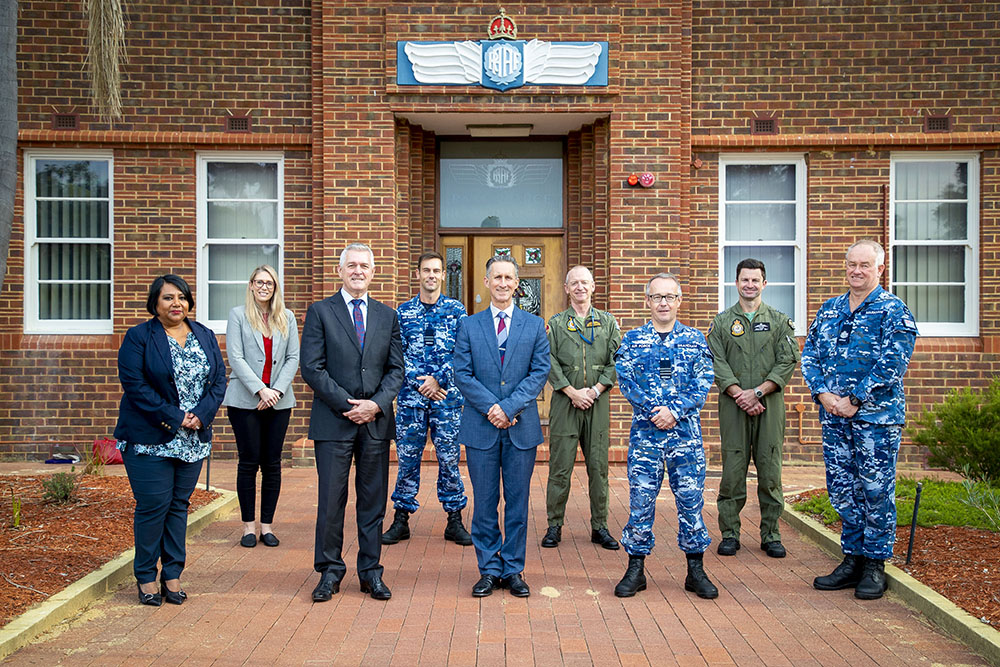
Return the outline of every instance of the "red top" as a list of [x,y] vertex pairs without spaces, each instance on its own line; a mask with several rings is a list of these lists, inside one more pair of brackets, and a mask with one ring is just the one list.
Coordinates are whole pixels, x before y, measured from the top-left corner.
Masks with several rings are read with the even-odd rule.
[[264,384],[270,386],[272,361],[272,337],[263,337],[263,342],[265,354],[265,361],[261,379]]

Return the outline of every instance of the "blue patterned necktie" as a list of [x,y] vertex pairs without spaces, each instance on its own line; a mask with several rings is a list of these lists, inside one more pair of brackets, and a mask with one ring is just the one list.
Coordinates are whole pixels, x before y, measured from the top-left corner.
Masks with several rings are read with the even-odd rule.
[[505,352],[505,348],[509,333],[505,323],[506,314],[504,312],[500,311],[497,316],[499,319],[499,323],[497,329],[497,338],[501,364],[503,363]]
[[365,336],[365,327],[364,320],[361,308],[363,301],[362,299],[353,299],[351,302],[353,306],[353,319],[360,347],[363,349]]

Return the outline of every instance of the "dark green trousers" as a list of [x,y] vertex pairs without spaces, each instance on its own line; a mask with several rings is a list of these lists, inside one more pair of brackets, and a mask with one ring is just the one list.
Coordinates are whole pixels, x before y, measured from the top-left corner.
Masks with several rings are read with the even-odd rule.
[[565,395],[560,392],[553,393],[550,411],[550,437],[549,470],[546,498],[548,526],[563,526],[578,443],[582,450],[588,475],[591,522],[591,528],[595,530],[607,527],[608,497],[609,401],[607,392],[601,395],[596,403],[587,411],[576,409]]

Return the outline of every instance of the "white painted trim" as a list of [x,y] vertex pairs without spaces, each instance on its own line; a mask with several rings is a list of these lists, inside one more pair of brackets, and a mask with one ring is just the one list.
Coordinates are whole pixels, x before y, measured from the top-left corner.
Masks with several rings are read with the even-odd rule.
[[[114,168],[113,151],[60,149],[25,149],[23,162],[24,242],[24,275],[23,330],[26,335],[58,335],[68,334],[81,335],[101,335],[113,333],[113,325],[115,308],[114,293],[115,272],[114,251]],[[110,314],[108,319],[84,320],[80,319],[66,320],[40,319],[37,312],[38,286],[37,264],[38,240],[36,233],[35,163],[40,159],[81,160],[104,161],[108,162],[108,238],[82,238],[66,239],[66,244],[87,243],[108,243],[111,249],[110,258],[110,288],[109,292]],[[80,198],[92,201],[103,201],[103,198]]]

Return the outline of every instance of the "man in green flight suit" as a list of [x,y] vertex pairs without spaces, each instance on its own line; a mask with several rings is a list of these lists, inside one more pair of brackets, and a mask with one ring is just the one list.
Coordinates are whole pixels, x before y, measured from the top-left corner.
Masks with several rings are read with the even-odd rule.
[[762,302],[762,293],[767,284],[765,263],[748,257],[737,264],[736,285],[739,296],[738,303],[717,315],[710,326],[707,341],[714,358],[715,381],[720,390],[719,407],[723,470],[717,505],[722,540],[717,550],[723,556],[734,556],[740,547],[740,513],[746,502],[746,478],[750,459],[755,463],[758,479],[757,491],[761,515],[760,525],[761,549],[770,557],[781,558],[787,555],[779,534],[778,519],[784,507],[781,476],[785,418],[783,391],[801,357],[792,322],[786,315]]
[[548,528],[540,546],[551,548],[559,545],[578,441],[583,452],[588,473],[591,520],[591,541],[609,550],[619,550],[619,542],[607,531],[608,497],[608,461],[610,406],[608,391],[616,380],[614,355],[622,341],[616,319],[609,313],[593,308],[591,303],[595,285],[591,272],[584,266],[575,266],[567,273],[564,288],[570,299],[570,308],[552,317],[547,325],[551,359],[549,381],[553,388],[550,410],[550,457],[546,499]]

